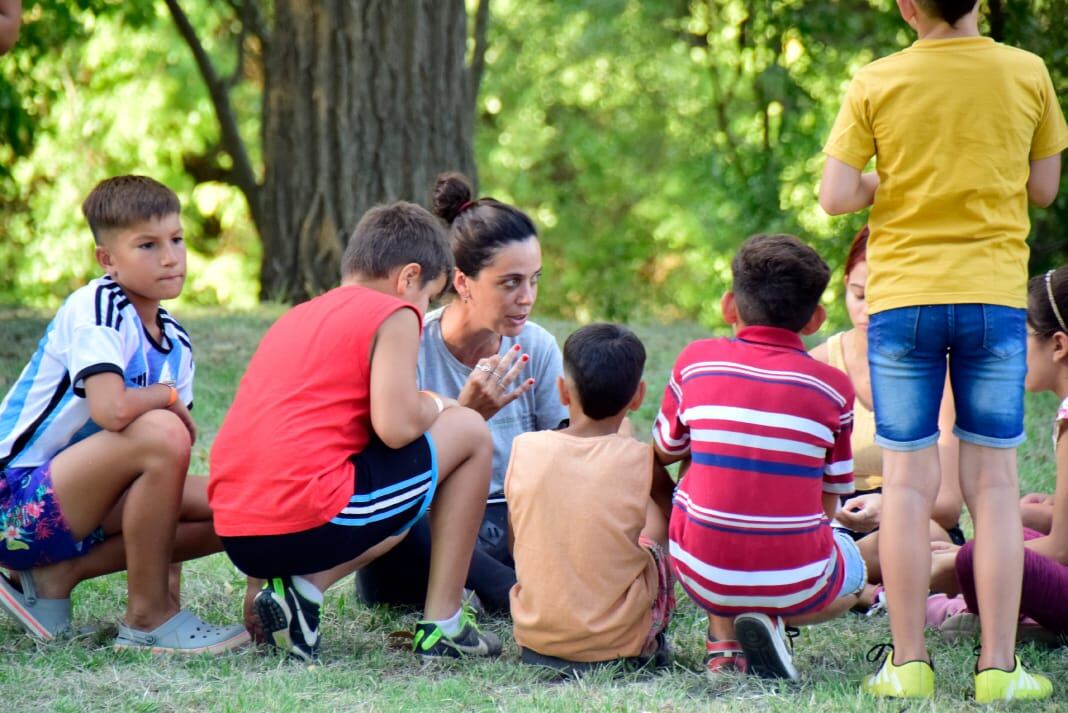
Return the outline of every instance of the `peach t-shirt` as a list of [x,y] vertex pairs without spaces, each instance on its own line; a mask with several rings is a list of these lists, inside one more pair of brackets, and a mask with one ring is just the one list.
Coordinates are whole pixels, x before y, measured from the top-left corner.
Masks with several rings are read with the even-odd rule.
[[602,661],[639,655],[651,623],[651,609],[658,587],[655,563],[650,553],[637,543],[645,523],[652,476],[652,446],[617,434],[586,438],[553,431],[523,433],[514,440],[504,486],[513,534],[517,581],[510,593],[516,643],[539,653],[575,661]]

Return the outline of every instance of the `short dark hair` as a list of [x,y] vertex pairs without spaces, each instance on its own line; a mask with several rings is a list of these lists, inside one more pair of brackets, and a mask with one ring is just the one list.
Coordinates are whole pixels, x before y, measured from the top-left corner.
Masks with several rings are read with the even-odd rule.
[[917,0],[917,4],[930,16],[942,19],[953,28],[959,19],[973,10],[979,0]]
[[174,191],[152,178],[136,175],[122,175],[103,180],[94,187],[82,204],[82,211],[88,222],[97,245],[109,231],[123,229],[144,221],[161,218],[168,215],[180,213],[181,207],[180,201]]
[[566,339],[563,350],[563,361],[565,374],[574,386],[584,414],[592,419],[599,420],[617,415],[624,410],[636,393],[643,373],[646,356],[645,348],[636,335],[624,326],[608,323],[595,323],[583,327],[574,332]]
[[1041,338],[1048,338],[1058,332],[1068,333],[1064,321],[1068,319],[1068,267],[1060,267],[1031,278],[1028,283],[1027,322]]
[[521,242],[538,236],[533,222],[522,210],[489,197],[474,199],[470,183],[466,177],[456,171],[438,175],[431,196],[431,201],[433,212],[449,225],[449,237],[457,269],[470,277],[476,277],[502,247],[514,242]]
[[453,259],[444,229],[438,220],[426,209],[410,202],[399,201],[391,204],[375,206],[365,213],[350,236],[341,261],[342,276],[360,275],[372,278],[385,278],[392,269],[414,262],[422,267],[420,284],[424,285],[444,274],[447,278],[453,267]]
[[830,278],[830,270],[825,261],[809,246],[794,236],[782,234],[757,234],[746,239],[732,260],[733,290],[739,316],[746,324],[779,327],[799,332],[813,315]]

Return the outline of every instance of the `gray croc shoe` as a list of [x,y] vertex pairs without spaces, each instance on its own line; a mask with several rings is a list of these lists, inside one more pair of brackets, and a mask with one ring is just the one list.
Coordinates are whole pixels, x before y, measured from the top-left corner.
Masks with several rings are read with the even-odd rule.
[[0,607],[16,620],[29,634],[42,641],[50,641],[69,628],[71,621],[71,602],[69,598],[61,599],[46,599],[37,596],[33,580],[29,572],[18,572],[20,584],[19,589],[5,576],[0,575]]
[[137,630],[120,623],[114,645],[115,649],[149,650],[155,654],[198,654],[202,653],[219,654],[235,649],[247,643],[251,637],[242,625],[222,627],[206,623],[188,611],[183,609],[151,632]]

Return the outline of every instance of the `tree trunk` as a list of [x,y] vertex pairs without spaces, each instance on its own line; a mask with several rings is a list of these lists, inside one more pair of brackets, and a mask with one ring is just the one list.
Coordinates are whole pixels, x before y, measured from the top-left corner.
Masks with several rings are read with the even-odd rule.
[[472,82],[465,63],[467,38],[464,0],[276,0],[271,37],[264,53],[265,81],[262,130],[265,172],[260,198],[262,243],[261,298],[296,302],[339,284],[339,262],[347,237],[362,214],[375,204],[401,199],[425,203],[435,175],[444,170],[461,170],[474,179]]

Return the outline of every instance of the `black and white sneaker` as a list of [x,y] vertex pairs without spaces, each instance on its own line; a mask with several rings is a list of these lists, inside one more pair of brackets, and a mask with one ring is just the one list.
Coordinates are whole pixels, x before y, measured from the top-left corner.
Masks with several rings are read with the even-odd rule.
[[421,621],[417,623],[413,640],[413,649],[424,661],[443,658],[486,657],[495,657],[500,654],[502,647],[501,641],[494,633],[481,631],[468,608],[464,607],[461,622],[463,626],[459,634],[451,637],[446,635],[437,623],[426,621]]
[[748,662],[748,672],[764,678],[776,678],[796,681],[800,677],[792,663],[792,656],[787,644],[787,636],[783,620],[779,617],[772,618],[762,613],[748,613],[737,616],[734,621],[736,636]]
[[320,644],[319,629],[321,605],[307,599],[296,590],[290,577],[279,577],[270,579],[254,600],[253,608],[270,643],[290,655],[305,661],[314,661],[319,657]]

